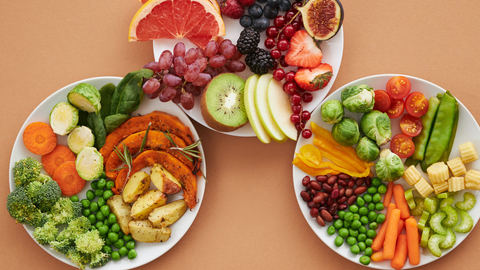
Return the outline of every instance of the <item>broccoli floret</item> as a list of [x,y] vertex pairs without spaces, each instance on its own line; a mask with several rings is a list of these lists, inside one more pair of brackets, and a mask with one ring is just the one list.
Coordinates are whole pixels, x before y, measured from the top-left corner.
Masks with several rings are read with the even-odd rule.
[[89,219],[83,216],[76,218],[69,222],[67,227],[59,233],[56,239],[59,241],[68,240],[75,241],[76,238],[82,234],[88,231],[91,227],[91,223]]
[[17,223],[21,223],[29,225],[36,227],[41,226],[47,221],[40,211],[32,202],[28,196],[25,187],[19,186],[12,192],[7,196],[7,209],[11,217],[15,219]]
[[82,204],[79,202],[73,202],[68,198],[60,198],[51,209],[49,215],[50,220],[52,220],[56,225],[61,224],[65,224],[76,218],[81,214],[82,208]]
[[50,244],[53,240],[54,241],[58,233],[58,229],[53,222],[47,222],[46,224],[41,227],[38,227],[34,229],[33,235],[36,241],[41,244],[44,245]]
[[105,242],[100,235],[98,230],[92,230],[78,236],[75,241],[76,247],[77,250],[81,252],[89,254],[93,254],[99,252],[102,248],[104,246]]
[[55,204],[59,200],[61,196],[61,190],[57,182],[53,181],[50,177],[46,176],[44,178],[40,178],[41,181],[35,181],[28,184],[27,189],[27,193],[28,197],[32,200],[33,204],[42,212],[48,212]]
[[100,267],[105,265],[110,261],[111,257],[111,255],[107,253],[101,252],[97,252],[91,256],[91,261],[89,267],[91,268],[95,268]]
[[60,253],[65,254],[69,253],[70,250],[75,249],[74,242],[73,240],[64,240],[60,241],[57,240],[49,242],[52,249]]
[[16,186],[25,186],[29,183],[37,180],[41,172],[42,166],[40,162],[30,157],[25,158],[16,162],[13,168],[13,173],[14,181]]
[[83,253],[75,249],[70,249],[66,255],[76,266],[83,270],[89,264],[91,259],[91,256],[92,255]]

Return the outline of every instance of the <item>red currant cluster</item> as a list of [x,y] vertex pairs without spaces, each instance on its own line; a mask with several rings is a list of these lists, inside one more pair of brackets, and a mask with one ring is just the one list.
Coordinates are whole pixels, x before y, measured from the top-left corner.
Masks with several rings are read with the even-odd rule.
[[312,94],[297,86],[294,79],[295,73],[294,71],[290,71],[285,74],[285,79],[286,81],[283,87],[283,89],[286,93],[290,95],[290,100],[291,104],[292,114],[290,118],[290,121],[295,124],[296,130],[301,131],[302,137],[307,139],[311,137],[312,133],[310,129],[305,129],[305,123],[312,117],[309,111],[303,109],[302,105],[302,101],[308,103],[314,99]]

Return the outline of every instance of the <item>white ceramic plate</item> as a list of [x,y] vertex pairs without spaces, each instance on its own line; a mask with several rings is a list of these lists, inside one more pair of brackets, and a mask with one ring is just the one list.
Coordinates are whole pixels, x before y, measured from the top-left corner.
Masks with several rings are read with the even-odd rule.
[[[172,231],[171,238],[167,241],[163,243],[145,243],[137,242],[136,250],[138,255],[135,259],[131,260],[125,257],[117,261],[111,261],[101,269],[114,269],[116,270],[136,268],[150,262],[162,255],[174,246],[185,234],[193,222],[198,212],[202,202],[205,190],[205,178],[197,178],[197,194],[198,202],[195,208],[191,211],[187,211],[181,219],[170,227]],[[25,122],[18,134],[15,142],[13,148],[10,161],[10,168],[14,166],[15,162],[28,156],[32,157],[40,161],[41,156],[33,154],[26,149],[23,142],[22,135],[25,128],[30,123],[39,121],[49,123],[49,114],[54,105],[62,101],[67,101],[67,93],[80,83],[90,83],[98,89],[108,83],[118,84],[122,78],[120,77],[97,77],[79,81],[64,87],[54,93],[42,102],[30,115]],[[145,97],[144,98],[138,110],[132,113],[132,117],[140,114],[144,115],[155,110],[163,111],[176,116],[187,126],[190,128],[195,140],[199,138],[197,133],[189,118],[173,103],[162,103],[157,99],[151,100]],[[63,262],[70,265],[76,266],[62,254],[50,249],[48,245],[40,245],[44,250],[54,257]],[[86,198],[86,192],[90,187],[90,183],[87,182],[84,189],[77,195],[81,199]],[[10,169],[9,175],[10,191],[14,190],[15,186],[12,173],[12,169]],[[183,193],[169,196],[168,201],[170,202],[181,198]],[[67,145],[66,136],[58,136],[58,144]],[[206,169],[205,158],[200,166],[202,171],[206,176]],[[24,225],[25,229],[32,236],[34,227]],[[203,155],[203,149],[200,144],[199,149]]]
[[[312,92],[313,96],[312,102],[303,104],[305,110],[312,111],[324,98],[328,93],[334,83],[339,70],[342,58],[344,42],[343,31],[343,25],[336,36],[329,40],[321,43],[321,47],[323,54],[322,62],[330,64],[333,68],[334,75],[328,85],[323,89],[316,92]],[[154,55],[156,62],[163,50],[173,50],[176,43],[181,42],[185,43],[187,49],[195,46],[187,39],[159,39],[153,41]],[[240,33],[244,28],[239,24],[239,20],[235,20],[225,16],[223,16],[226,28],[226,32],[225,39],[230,39],[235,45]],[[200,105],[200,99],[198,96],[195,101],[196,106],[191,110],[184,110],[183,107],[179,106],[188,115],[196,121],[206,127],[212,129],[205,122],[201,114]],[[243,137],[254,137],[256,136],[252,128],[248,122],[245,126],[232,132],[224,133],[229,135]],[[236,74],[246,80],[252,73],[247,66],[246,70]],[[264,48],[264,41],[266,37],[265,32],[262,32],[259,47]],[[244,55],[241,60],[244,61]],[[278,13],[283,15],[283,12]],[[288,67],[286,70],[290,70]]]
[[[337,234],[331,236],[327,234],[327,227],[320,227],[317,223],[315,219],[311,217],[307,205],[301,198],[300,193],[304,188],[301,183],[302,179],[306,174],[295,166],[293,166],[293,181],[296,197],[300,208],[307,222],[318,237],[328,246],[340,255],[360,265],[359,259],[362,254],[356,255],[351,253],[348,245],[344,243],[341,247],[334,246],[334,240]],[[477,148],[480,149],[480,128],[475,119],[459,100],[459,114],[460,114],[457,132],[450,158],[460,156],[458,145],[471,140]],[[391,77],[398,76],[398,74],[382,74],[359,79],[341,87],[324,100],[324,102],[334,99],[341,100],[341,91],[348,86],[354,85],[367,84],[375,90],[385,90],[387,82]],[[411,91],[418,91],[424,94],[427,99],[439,93],[445,93],[444,89],[428,81],[410,76],[402,75],[408,78],[411,83]],[[331,130],[332,125],[327,124],[322,120],[320,106],[312,113],[311,120],[307,123],[307,127],[311,127],[311,121],[326,129]],[[421,252],[421,263],[417,266],[422,266],[438,259],[438,258],[430,254],[429,250],[420,248]],[[456,233],[456,242],[453,248],[442,250],[442,254],[441,258],[451,251],[463,241],[469,234]],[[382,262],[372,262],[368,267],[380,269],[392,269],[390,265],[390,260]],[[473,209],[467,212],[472,216],[475,224],[478,222],[480,215],[480,205],[478,202]],[[392,136],[401,133],[399,126],[401,117],[392,120]],[[300,138],[296,146],[295,152],[297,153],[304,144],[313,144],[313,136],[309,139]],[[480,159],[471,163],[466,164],[467,170],[472,169],[480,170]],[[351,113],[345,110],[345,115],[354,118],[359,124],[362,114]],[[455,201],[463,201],[463,195],[464,191],[456,193]],[[402,179],[395,182],[403,185],[405,189],[411,187]],[[467,190],[475,195],[478,201],[480,198],[479,192],[475,190]],[[427,175],[421,171],[419,164],[417,168],[425,179],[428,179]],[[409,264],[407,259],[404,269],[416,267]],[[390,144],[388,143],[382,149],[389,148]],[[455,90],[451,93],[455,96]],[[419,196],[415,191],[414,195]],[[469,132],[460,132],[465,130]]]

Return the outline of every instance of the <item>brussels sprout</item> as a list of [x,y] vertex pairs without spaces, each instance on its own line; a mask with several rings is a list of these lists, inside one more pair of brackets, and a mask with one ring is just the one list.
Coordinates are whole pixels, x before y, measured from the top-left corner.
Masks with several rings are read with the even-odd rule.
[[70,132],[76,127],[79,120],[79,114],[78,109],[66,102],[58,102],[52,109],[50,113],[49,119],[50,125],[55,133],[62,136],[66,135]]
[[371,140],[367,137],[362,137],[364,138],[361,138],[357,145],[356,150],[357,156],[361,159],[370,162],[376,160],[379,155],[380,150],[376,143]]
[[399,156],[395,154],[388,149],[385,149],[380,152],[380,156],[379,160],[375,163],[375,169],[378,177],[383,181],[391,182],[397,180],[403,176],[404,172],[404,166],[402,161]]
[[377,142],[378,147],[379,146],[383,145],[391,140],[392,131],[391,130],[391,123],[390,119],[387,114],[376,110],[373,110],[368,113],[364,114],[360,122],[360,126],[364,134],[369,138]]
[[84,147],[82,151],[77,155],[76,162],[76,168],[78,173],[81,178],[87,181],[90,181],[98,178],[102,175],[103,171],[103,158],[101,154],[93,147]]
[[95,139],[91,129],[85,126],[78,126],[70,132],[67,139],[68,147],[76,154],[80,153],[81,149],[82,151],[84,147],[91,147],[94,145]]
[[97,115],[101,108],[101,96],[99,91],[92,85],[85,83],[80,83],[73,89],[68,93],[67,98],[70,103],[74,106],[79,109],[90,113],[95,112]]
[[321,107],[321,114],[324,121],[329,124],[334,124],[340,122],[342,119],[344,114],[344,110],[343,106],[340,101],[336,100],[332,100],[325,102]]
[[348,117],[344,117],[341,121],[333,125],[332,132],[332,136],[337,143],[344,146],[350,146],[355,145],[358,141],[360,137],[359,127],[357,122],[353,119]]
[[354,86],[350,86],[346,88],[342,91],[341,96],[342,103],[345,107],[345,108],[351,112],[358,113],[364,113],[368,112],[372,110],[374,106],[374,99],[375,95],[373,89],[367,85],[363,84],[363,85]]

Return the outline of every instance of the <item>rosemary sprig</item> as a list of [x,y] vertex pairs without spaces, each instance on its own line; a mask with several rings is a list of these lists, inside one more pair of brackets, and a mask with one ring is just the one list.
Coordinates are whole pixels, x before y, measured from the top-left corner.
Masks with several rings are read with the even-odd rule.
[[169,132],[167,129],[166,134],[164,131],[164,133],[167,138],[174,146],[174,147],[169,148],[171,149],[179,151],[180,153],[186,157],[189,161],[193,162],[192,158],[188,156],[190,156],[201,159],[200,152],[194,148],[197,148],[201,143],[200,139],[196,141],[192,144],[182,148],[177,145],[171,137]]
[[[127,174],[126,179],[128,179],[131,171],[132,169],[132,157],[128,148],[128,146],[127,148],[124,142],[123,145],[123,154],[121,151],[117,146],[114,146],[114,150],[115,152],[118,156],[126,165],[128,169],[128,173]],[[124,186],[122,187],[122,191],[127,182],[125,180]],[[126,167],[122,168],[123,169]]]
[[140,153],[142,152],[146,143],[148,136],[149,130],[151,125],[151,121],[148,125],[143,139],[142,142],[139,152]]

